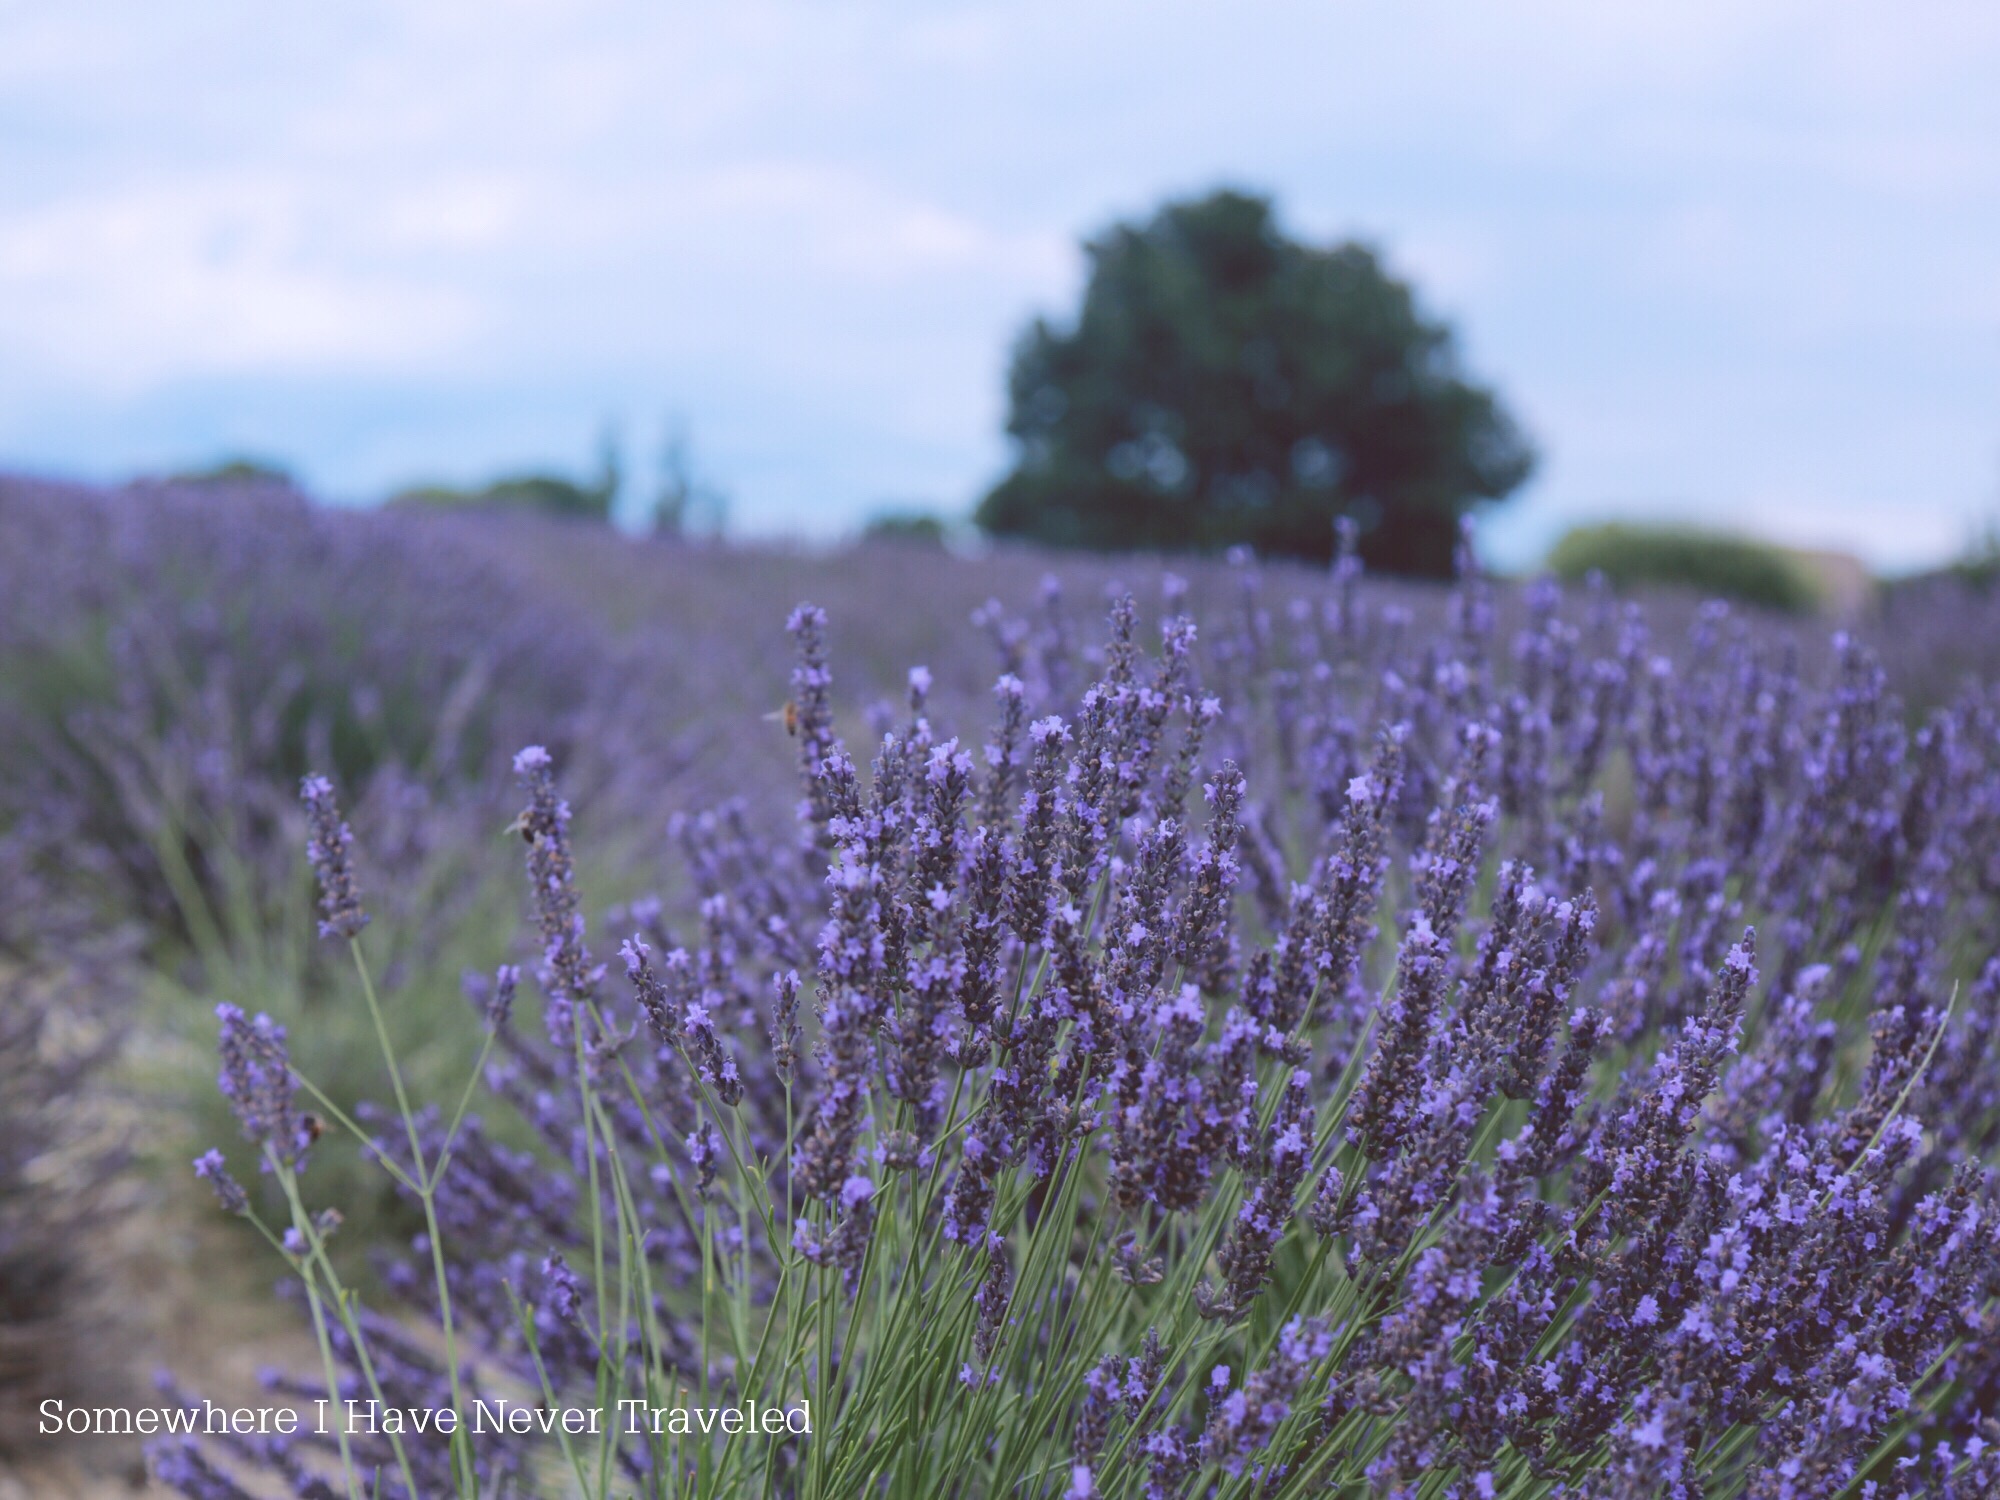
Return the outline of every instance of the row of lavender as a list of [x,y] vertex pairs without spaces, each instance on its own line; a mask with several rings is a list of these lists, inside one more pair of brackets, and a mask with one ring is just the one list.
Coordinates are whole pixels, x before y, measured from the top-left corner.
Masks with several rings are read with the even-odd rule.
[[[386,1042],[385,1108],[351,1119],[311,1091],[311,1038],[223,1009],[223,1085],[285,1206],[269,1230],[313,1317],[325,1368],[280,1387],[457,1411],[504,1394],[603,1414],[584,1440],[341,1434],[338,1441],[165,1448],[159,1470],[192,1496],[229,1495],[259,1466],[305,1493],[872,1494],[1975,1495],[1999,1483],[1986,1416],[2000,1380],[1996,1206],[2000,699],[1975,684],[1912,723],[1877,657],[1853,638],[1800,645],[1714,607],[1668,626],[1593,591],[1499,599],[1470,566],[1441,608],[1369,589],[1348,560],[1276,608],[1249,567],[1195,609],[1169,575],[1151,628],[1125,596],[1090,643],[1057,593],[1027,618],[980,613],[1001,660],[986,726],[932,705],[930,671],[874,726],[864,774],[837,714],[822,611],[799,608],[788,723],[804,777],[796,840],[772,841],[767,807],[728,803],[673,820],[679,892],[585,919],[561,748],[517,755],[533,930],[516,965],[471,986],[484,1051],[464,1096],[409,1098]],[[341,1281],[307,1162],[350,1129],[424,1218],[408,1255],[383,1247],[384,1284],[435,1331],[365,1308]],[[307,785],[325,933],[350,945],[374,1011],[356,844],[318,780]],[[673,1399],[812,1413],[805,1441],[699,1436],[626,1419]],[[200,1164],[232,1211],[254,1212],[223,1159]]]
[[[977,562],[880,550],[829,556],[632,544],[601,528],[556,526],[521,517],[334,512],[272,487],[148,484],[110,492],[0,476],[0,865],[15,890],[61,882],[98,900],[100,911],[189,935],[191,894],[222,903],[230,863],[247,890],[285,890],[301,828],[292,793],[304,771],[329,772],[349,791],[387,897],[417,882],[427,854],[463,839],[502,802],[506,757],[530,739],[553,749],[578,804],[634,826],[741,795],[766,834],[781,813],[782,740],[756,727],[783,697],[783,640],[771,624],[802,593],[828,603],[840,628],[850,713],[880,715],[905,665],[927,661],[940,713],[970,724],[989,686],[994,653],[1046,674],[1040,687],[1067,702],[1096,669],[1082,641],[1103,600],[1124,587],[1205,620],[1236,735],[1256,720],[1264,800],[1313,776],[1322,807],[1340,790],[1315,755],[1326,660],[1306,627],[1329,583],[1305,570],[1044,559],[1006,552]],[[1891,595],[1878,616],[1855,625],[1913,711],[1948,701],[1965,676],[1992,672],[1983,643],[2000,635],[2000,598],[1944,583]],[[1357,701],[1354,681],[1394,662],[1413,672],[1444,624],[1437,594],[1371,582],[1365,591],[1379,620],[1365,651],[1332,661],[1353,723],[1397,706]],[[1680,660],[1693,648],[1685,602],[1651,600],[1652,651]],[[1520,629],[1533,598],[1508,589],[1497,602],[1502,635]],[[17,899],[0,920],[20,928],[40,902]],[[1823,642],[1807,637],[1801,671],[1814,678]],[[1600,635],[1612,608],[1590,604]]]
[[[1942,702],[1925,644],[1978,635],[1962,608],[1903,604],[1871,654],[1756,623],[1468,581],[1447,601],[1333,576],[1125,568],[1167,624],[1158,660],[1140,654],[1153,631],[1115,614],[1109,642],[1086,623],[1103,570],[1069,569],[1023,616],[981,607],[972,628],[926,640],[989,591],[1031,597],[1038,563],[926,568],[899,613],[858,611],[908,570],[891,553],[811,576],[809,565],[619,547],[608,537],[334,516],[289,496],[0,492],[10,604],[7,810],[11,925],[78,896],[167,923],[198,905],[162,877],[182,849],[200,885],[240,856],[281,893],[303,820],[288,795],[305,765],[335,767],[355,806],[377,915],[428,851],[490,836],[509,745],[536,738],[587,806],[664,827],[666,806],[712,803],[733,775],[746,798],[672,823],[666,899],[614,911],[581,939],[602,961],[629,934],[631,983],[613,983],[575,937],[569,896],[524,954],[558,1038],[505,1022],[516,975],[487,988],[496,1099],[413,1101],[383,1168],[430,1214],[415,1266],[384,1273],[407,1307],[445,1308],[458,1358],[430,1338],[321,1300],[337,1380],[428,1405],[490,1390],[607,1400],[687,1386],[717,1400],[810,1401],[812,1440],[718,1451],[631,1435],[564,1479],[506,1443],[455,1454],[366,1444],[347,1456],[409,1494],[505,1483],[593,1491],[1977,1492],[1989,1358],[1984,1184],[1970,1168],[1992,1158],[1994,705],[1977,691]],[[844,663],[858,638],[934,671],[910,709],[854,713],[829,694],[815,644],[787,714],[806,753],[808,851],[774,846],[775,591],[836,587]],[[568,887],[567,821],[534,761],[536,892]],[[286,1176],[300,1118],[268,1071],[235,1075]],[[726,590],[685,607],[723,628],[685,649],[690,619],[660,597],[736,568]],[[530,566],[618,580],[625,620]],[[227,1494],[223,1455],[168,1454],[187,1487]],[[334,1277],[315,1210],[292,1226],[299,1269]],[[895,739],[863,778],[839,735]],[[990,736],[973,689],[1004,673]],[[239,1059],[273,1039],[241,1021]]]
[[[401,896],[436,848],[464,839],[504,801],[507,757],[531,739],[561,756],[572,797],[612,819],[658,825],[671,812],[741,794],[771,804],[790,768],[784,736],[758,727],[783,698],[788,647],[774,623],[806,591],[841,610],[850,682],[868,684],[856,707],[898,691],[902,671],[992,595],[1031,597],[1045,565],[1025,556],[966,563],[883,552],[856,557],[636,543],[598,526],[564,526],[520,516],[333,511],[274,486],[143,484],[110,491],[0,475],[0,864],[11,888],[41,895],[8,903],[0,935],[18,939],[44,900],[87,896],[105,918],[138,917],[149,932],[191,938],[190,896],[227,907],[232,864],[246,889],[287,892],[301,830],[294,791],[307,769],[335,774],[350,793],[386,898]],[[990,681],[990,654],[971,640],[934,662],[939,702],[969,713]],[[1113,570],[1086,562],[1055,565],[1086,615]],[[1162,570],[1144,562],[1124,575],[1141,584]]]

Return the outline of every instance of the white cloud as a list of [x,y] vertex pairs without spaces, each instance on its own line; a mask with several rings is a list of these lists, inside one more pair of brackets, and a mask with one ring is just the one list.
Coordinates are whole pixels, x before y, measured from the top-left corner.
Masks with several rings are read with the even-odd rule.
[[148,384],[193,376],[382,368],[420,363],[468,333],[474,312],[450,287],[352,265],[317,252],[314,215],[282,178],[170,182],[66,198],[0,219],[0,359],[34,367],[86,389],[125,395]]
[[503,177],[474,176],[430,181],[385,193],[370,222],[360,226],[360,237],[390,251],[487,250],[503,246],[510,235],[518,233],[530,207],[529,195],[523,183]]

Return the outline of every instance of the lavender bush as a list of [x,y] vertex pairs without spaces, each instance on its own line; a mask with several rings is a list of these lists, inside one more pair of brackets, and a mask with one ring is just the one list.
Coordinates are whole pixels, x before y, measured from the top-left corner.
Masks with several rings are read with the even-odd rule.
[[[435,1098],[411,1089],[375,978],[370,889],[329,781],[304,783],[321,933],[354,962],[356,1009],[380,1044],[382,1107],[349,1111],[313,1079],[312,1038],[228,1004],[220,1010],[221,1087],[283,1212],[268,1219],[218,1150],[196,1164],[226,1210],[252,1219],[284,1262],[321,1354],[317,1370],[272,1378],[278,1392],[458,1419],[157,1449],[156,1472],[189,1496],[241,1496],[273,1481],[301,1495],[846,1495],[1967,1496],[2000,1486],[1996,1206],[2000,700],[1976,683],[1911,723],[1880,660],[1857,638],[1812,649],[1714,606],[1672,631],[1595,590],[1498,596],[1469,564],[1441,609],[1363,587],[1351,551],[1280,610],[1246,562],[1201,600],[1167,574],[1156,615],[1119,593],[1099,634],[1055,591],[1027,618],[983,607],[975,624],[997,649],[988,713],[945,720],[923,667],[860,743],[833,678],[823,611],[798,608],[786,726],[800,776],[794,832],[773,834],[769,786],[667,824],[675,883],[590,921],[561,746],[514,756],[531,929],[518,958],[468,985],[472,1066]],[[313,1186],[328,1134],[356,1140],[423,1226],[408,1245],[375,1247],[386,1304],[358,1297],[329,1250],[341,1215]],[[575,1418],[493,1430],[500,1404]]]

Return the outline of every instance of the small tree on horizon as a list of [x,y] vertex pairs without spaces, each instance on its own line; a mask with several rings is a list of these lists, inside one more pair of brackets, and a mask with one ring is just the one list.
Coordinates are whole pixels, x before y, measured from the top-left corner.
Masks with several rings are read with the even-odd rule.
[[728,498],[724,491],[699,477],[694,461],[692,441],[685,423],[677,419],[669,419],[659,461],[659,479],[649,519],[652,534],[660,537],[721,536],[726,526]]
[[1502,499],[1520,485],[1534,466],[1533,450],[1494,392],[1462,377],[1450,328],[1423,316],[1410,286],[1384,272],[1373,250],[1352,241],[1322,249],[1286,237],[1266,197],[1223,189],[1204,198],[1170,203],[1144,224],[1119,223],[1085,246],[1091,270],[1079,316],[1067,330],[1039,318],[1025,331],[1012,357],[1008,432],[1016,447],[1016,467],[981,503],[974,518],[989,534],[1090,550],[1212,551],[1247,542],[1261,553],[1325,561],[1334,553],[1334,519],[1350,515],[1360,528],[1362,558],[1377,570],[1448,576],[1460,517],[1477,503]]

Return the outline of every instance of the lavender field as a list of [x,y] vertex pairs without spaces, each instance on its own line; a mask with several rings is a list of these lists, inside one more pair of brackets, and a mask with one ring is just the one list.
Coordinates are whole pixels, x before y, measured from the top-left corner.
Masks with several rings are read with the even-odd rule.
[[[1970,1497],[2000,1483],[2000,600],[1941,580],[1837,622],[1484,577],[1468,553],[1449,589],[1284,564],[861,548],[826,554],[633,540],[524,516],[329,512],[282,488],[147,485],[114,492],[0,477],[0,1492],[251,1496],[1149,1497]],[[45,1402],[91,1411],[332,1410],[297,1433],[46,1434]]]

